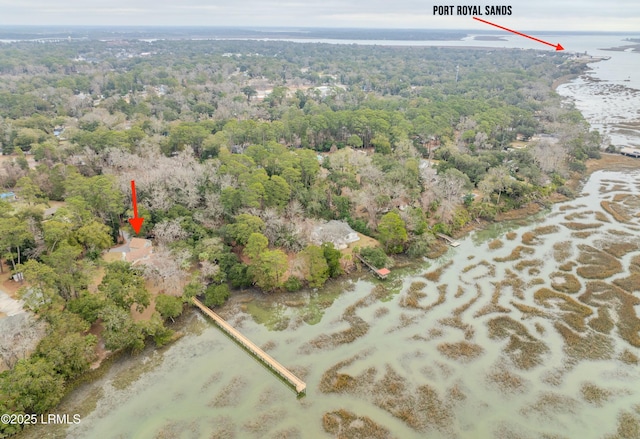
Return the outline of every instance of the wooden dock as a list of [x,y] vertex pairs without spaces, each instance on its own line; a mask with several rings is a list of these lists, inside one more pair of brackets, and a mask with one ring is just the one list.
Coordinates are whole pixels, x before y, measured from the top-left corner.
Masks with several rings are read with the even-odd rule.
[[390,270],[386,268],[377,269],[377,268],[370,264],[363,258],[358,254],[354,255],[365,265],[372,271],[381,279],[386,279],[389,273],[390,275]]
[[244,347],[252,353],[271,369],[293,386],[298,394],[305,393],[306,389],[306,384],[273,358],[234,328],[212,310],[205,305],[195,297],[191,299],[197,307],[208,316],[225,332]]
[[461,244],[452,238],[448,236],[441,233],[436,233],[437,236],[443,239],[448,242],[451,247],[457,247]]

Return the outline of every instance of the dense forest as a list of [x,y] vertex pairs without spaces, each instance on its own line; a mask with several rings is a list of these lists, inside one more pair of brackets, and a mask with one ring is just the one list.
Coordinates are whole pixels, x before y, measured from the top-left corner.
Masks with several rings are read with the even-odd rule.
[[[500,212],[543,201],[554,192],[572,196],[564,181],[574,172],[583,172],[585,159],[598,156],[601,141],[574,108],[551,90],[556,79],[581,72],[583,66],[564,54],[539,51],[367,46],[250,41],[133,40],[22,42],[0,45],[0,185],[17,200],[0,200],[0,245],[3,270],[21,278],[20,296],[37,318],[0,319],[0,351],[6,371],[0,374],[0,408],[3,413],[43,413],[55,406],[68,389],[98,358],[99,345],[106,351],[139,351],[151,339],[159,346],[173,339],[171,324],[192,296],[200,295],[208,306],[221,305],[236,288],[258,288],[265,292],[283,292],[316,287],[354,267],[352,256],[328,243],[313,243],[310,237],[313,228],[330,220],[342,221],[380,246],[357,250],[375,266],[390,265],[389,255],[428,256],[437,248],[435,233],[453,234],[475,220],[492,220]],[[130,182],[135,179],[143,226],[140,236],[153,242],[153,264],[107,261],[103,253],[134,234],[126,220],[132,216]],[[29,353],[16,334],[32,334],[37,342]],[[0,424],[0,437],[21,430],[21,426]]]

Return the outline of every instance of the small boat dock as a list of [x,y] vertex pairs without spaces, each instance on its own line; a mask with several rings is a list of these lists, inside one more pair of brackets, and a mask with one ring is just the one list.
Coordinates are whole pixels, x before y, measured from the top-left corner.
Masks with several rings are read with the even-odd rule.
[[441,233],[436,233],[436,235],[442,239],[443,239],[448,242],[448,244],[452,247],[457,247],[461,244],[459,242],[448,236]]
[[379,269],[370,264],[363,258],[358,254],[354,255],[365,265],[377,276],[381,279],[386,279],[386,277],[390,274],[390,270],[387,268],[381,268]]

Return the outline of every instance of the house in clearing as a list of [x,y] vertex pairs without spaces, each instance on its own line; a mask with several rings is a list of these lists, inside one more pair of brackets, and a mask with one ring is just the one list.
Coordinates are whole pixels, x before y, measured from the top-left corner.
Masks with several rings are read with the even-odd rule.
[[332,220],[328,222],[317,226],[311,231],[310,240],[317,245],[321,245],[324,243],[329,242],[333,243],[334,247],[339,250],[345,249],[350,243],[358,241],[360,238],[356,232],[344,221]]
[[116,260],[127,261],[133,265],[147,261],[150,259],[153,253],[153,248],[152,243],[149,239],[137,238],[133,237],[127,244],[111,249],[105,256],[105,259],[109,262],[118,261]]
[[149,258],[153,252],[152,244],[150,240],[141,238],[132,238],[129,244],[129,252],[123,252],[123,260],[129,262],[133,265],[141,261],[149,259]]

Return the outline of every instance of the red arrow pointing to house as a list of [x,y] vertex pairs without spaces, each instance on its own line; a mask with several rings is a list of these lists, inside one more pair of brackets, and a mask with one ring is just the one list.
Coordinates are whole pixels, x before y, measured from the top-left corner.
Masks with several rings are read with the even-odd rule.
[[137,235],[140,233],[140,230],[144,221],[144,218],[139,218],[138,216],[137,201],[135,185],[135,181],[133,179],[131,182],[132,197],[132,201],[134,217],[128,220]]
[[528,38],[533,40],[550,46],[555,47],[556,51],[560,51],[565,50],[561,44],[553,44],[531,36],[518,32],[496,24],[490,22],[479,18],[474,16],[473,19],[496,27],[518,35]]

